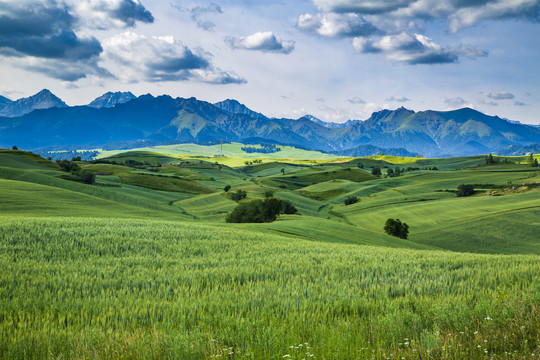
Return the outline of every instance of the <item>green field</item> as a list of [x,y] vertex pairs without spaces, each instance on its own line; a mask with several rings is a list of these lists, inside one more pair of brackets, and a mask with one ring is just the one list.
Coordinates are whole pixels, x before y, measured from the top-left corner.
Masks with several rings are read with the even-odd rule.
[[[527,167],[525,157],[507,158],[512,164],[485,165],[484,156],[444,159],[397,158],[386,156],[351,159],[324,159],[290,148],[274,154],[242,154],[230,143],[232,158],[211,157],[216,148],[188,145],[145,151],[111,153],[108,163],[78,163],[83,170],[97,175],[93,185],[62,179],[63,171],[54,163],[21,151],[0,150],[0,359],[419,359],[537,359],[540,355],[540,168]],[[223,190],[225,184],[248,193],[243,202],[264,198],[266,193],[291,202],[299,213],[280,216],[276,222],[259,224],[225,224],[225,217],[237,205]],[[387,218],[399,218],[411,227],[408,240],[385,235],[383,226]],[[372,167],[396,168],[417,168],[398,177],[371,176]],[[473,184],[476,191],[471,197],[456,197],[459,184]],[[345,206],[344,199],[355,195],[359,202]],[[262,164],[243,164],[251,159],[261,159]]]

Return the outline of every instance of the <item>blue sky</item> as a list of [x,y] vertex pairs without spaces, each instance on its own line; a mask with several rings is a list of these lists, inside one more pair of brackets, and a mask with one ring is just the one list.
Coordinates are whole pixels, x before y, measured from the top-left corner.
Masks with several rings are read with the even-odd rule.
[[86,104],[106,91],[131,91],[138,96],[147,93],[196,98],[212,102],[233,98],[268,116],[295,118],[309,113],[323,120],[341,122],[351,119],[366,119],[375,111],[403,106],[416,111],[429,109],[448,110],[469,106],[486,113],[527,123],[540,124],[540,0],[340,0],[262,1],[104,0],[2,0],[0,4],[0,95],[13,99],[33,94],[47,87],[70,105]]

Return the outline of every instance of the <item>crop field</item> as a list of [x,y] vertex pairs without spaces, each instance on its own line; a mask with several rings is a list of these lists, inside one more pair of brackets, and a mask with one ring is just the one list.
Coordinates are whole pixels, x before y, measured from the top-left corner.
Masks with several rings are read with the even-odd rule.
[[[0,150],[0,359],[410,359],[538,359],[540,354],[540,169],[527,166],[525,157],[500,158],[509,162],[486,166],[483,157],[440,159],[400,158],[385,156],[350,159],[312,159],[284,161],[258,153],[262,163],[245,164],[242,159],[183,157],[153,150],[119,153],[100,163],[77,162],[82,170],[97,175],[94,185],[65,179],[59,165],[22,151]],[[239,204],[269,196],[289,201],[299,210],[295,215],[281,215],[271,224],[226,224],[225,217]],[[411,228],[407,240],[387,235],[382,228],[387,218],[399,218]],[[475,191],[472,196],[456,197],[460,184],[473,184]],[[412,169],[397,177],[383,176],[397,167]],[[230,195],[242,189],[247,198],[233,202]],[[370,174],[374,166],[382,169],[383,177]],[[344,200],[356,196],[356,202],[346,206]]]

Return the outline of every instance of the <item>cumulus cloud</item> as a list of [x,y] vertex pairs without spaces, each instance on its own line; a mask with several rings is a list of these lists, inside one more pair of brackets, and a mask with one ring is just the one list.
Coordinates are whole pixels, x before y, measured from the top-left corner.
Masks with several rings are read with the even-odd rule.
[[266,52],[271,52],[289,54],[294,48],[294,41],[284,41],[282,40],[271,32],[258,32],[251,35],[237,38],[231,37],[226,38],[226,40],[234,50],[235,49],[256,50]]
[[515,97],[512,93],[502,92],[492,92],[487,95],[490,99],[497,100],[510,100],[515,98]]
[[390,35],[382,37],[379,41],[375,41],[358,37],[353,39],[353,45],[356,50],[361,53],[378,53],[382,54],[388,59],[394,61],[401,62],[413,65],[420,64],[431,64],[454,63],[458,61],[459,56],[473,57],[478,56],[485,56],[488,52],[478,49],[457,47],[459,48],[442,47],[436,43],[430,38],[420,34],[412,34],[402,33],[397,35]]
[[137,0],[67,0],[79,20],[86,27],[98,29],[121,28],[131,27],[135,26],[136,22],[151,23],[154,21],[153,15]]
[[445,101],[446,104],[451,107],[456,108],[460,107],[466,104],[468,102],[461,97],[456,97],[452,98],[446,98]]
[[451,32],[457,31],[464,27],[471,26],[485,20],[518,19],[525,19],[535,21],[540,20],[540,2],[535,0],[409,0],[313,0],[314,4],[323,12],[347,13],[355,13],[361,15],[370,15],[416,21],[438,19],[448,20],[448,27]]
[[297,23],[297,27],[309,33],[315,34],[326,37],[335,38],[361,36],[368,36],[373,34],[380,33],[380,30],[360,16],[359,15],[350,13],[346,14],[327,13],[325,14],[318,14],[314,15],[308,14],[301,15],[298,19]]
[[354,97],[347,100],[347,101],[352,104],[365,104],[366,102],[362,98],[358,97]]
[[90,75],[105,77],[112,77],[108,71],[98,65],[103,49],[101,43],[93,36],[84,37],[78,34],[83,30],[90,28],[104,28],[134,26],[136,21],[149,22],[153,21],[153,17],[138,1],[130,0],[18,0],[16,1],[3,1],[0,5],[0,54],[14,66],[41,73],[47,76],[65,81],[75,81]]
[[194,79],[200,81],[219,84],[244,83],[243,79],[234,74],[226,72],[213,66],[207,58],[206,54],[195,52],[176,40],[172,36],[160,37],[148,37],[130,32],[125,32],[103,41],[105,58],[112,60],[121,65],[123,70],[120,76],[123,81],[134,82],[142,80],[155,82],[162,81],[178,81]]
[[410,99],[404,96],[400,95],[395,95],[391,97],[385,100],[388,100],[386,101],[399,102],[406,102],[410,101]]

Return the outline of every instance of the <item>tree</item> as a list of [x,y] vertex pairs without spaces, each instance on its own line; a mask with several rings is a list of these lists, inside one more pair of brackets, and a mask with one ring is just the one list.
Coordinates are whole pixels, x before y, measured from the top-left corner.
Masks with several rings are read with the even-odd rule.
[[280,170],[283,176],[285,173],[285,169],[284,168],[280,168],[282,169]]
[[284,201],[274,198],[268,198],[264,200],[253,200],[249,202],[239,204],[232,212],[227,215],[226,222],[231,223],[256,223],[271,222],[275,220],[279,214],[283,213],[288,214],[292,214],[296,213],[296,208],[288,201]]
[[73,157],[71,161],[81,161],[81,156],[76,156],[78,157]]
[[77,163],[71,161],[65,160],[56,160],[57,164],[60,166],[63,171],[71,173],[76,173],[80,171],[81,169]]
[[409,231],[409,227],[406,223],[402,223],[399,219],[393,219],[389,218],[386,222],[384,227],[384,231],[388,234],[402,239],[407,239]]
[[496,164],[498,161],[494,159],[493,155],[490,153],[486,158],[486,165],[489,165]]
[[12,150],[18,150],[18,148],[15,144],[12,148]]
[[357,166],[358,168],[363,169],[364,169],[364,165],[362,163],[358,163]]
[[242,190],[237,190],[237,192],[236,193],[232,193],[229,195],[231,199],[232,200],[237,201],[237,202],[247,197],[247,195],[246,191]]
[[538,161],[536,158],[533,163],[533,167],[538,167],[539,165]]
[[266,190],[264,193],[265,198],[268,198],[273,197],[274,193],[274,191],[272,190]]
[[371,174],[375,176],[381,176],[382,173],[380,167],[375,167],[371,170]]
[[228,192],[231,188],[231,187],[229,184],[225,186],[223,190],[226,192]]
[[79,177],[80,175],[81,182],[88,184],[94,184],[95,182],[96,175],[87,171],[82,170],[80,174]]
[[344,203],[346,206],[349,205],[356,203],[359,201],[358,197],[354,196],[350,195],[352,196],[348,196],[344,201]]
[[473,185],[470,185],[462,184],[458,186],[457,196],[459,197],[463,197],[473,195],[475,191]]
[[394,171],[390,168],[388,168],[386,172],[387,172],[387,176],[392,177],[394,176]]
[[528,158],[527,159],[527,165],[530,167],[534,167],[534,159],[535,161],[533,154],[530,154]]

